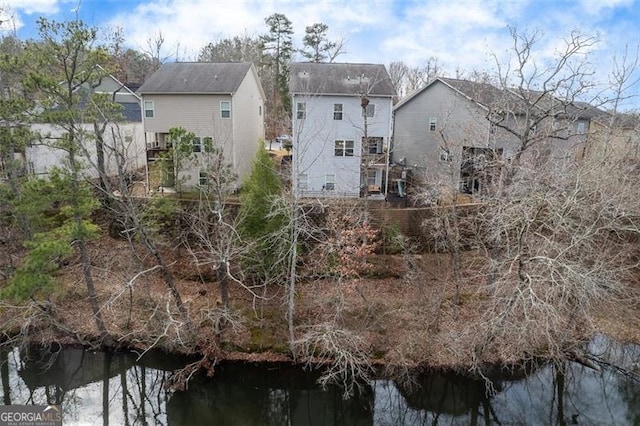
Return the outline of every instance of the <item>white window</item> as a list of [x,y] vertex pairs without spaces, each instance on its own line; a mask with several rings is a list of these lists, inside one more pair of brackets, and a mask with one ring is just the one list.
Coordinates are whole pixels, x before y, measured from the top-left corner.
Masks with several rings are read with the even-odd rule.
[[206,153],[213,152],[213,139],[210,137],[204,137],[203,140],[203,152],[208,152]]
[[323,187],[324,190],[335,190],[335,175],[333,174],[327,174],[325,178],[325,183]]
[[343,104],[339,103],[335,103],[337,104],[334,104],[333,115],[333,119],[336,120],[342,120],[343,118]]
[[298,102],[296,106],[296,118],[299,119],[305,119],[306,117],[306,103],[304,102]]
[[586,122],[582,121],[578,121],[576,124],[576,133],[578,134],[582,134],[586,133]]
[[192,141],[192,148],[194,153],[197,153],[202,152],[202,148],[201,139],[198,137],[194,137],[194,138]]
[[153,118],[154,116],[154,102],[152,101],[144,101],[144,114],[145,118]]
[[220,104],[220,117],[223,118],[230,118],[231,114],[231,105],[229,101],[221,101]]
[[375,104],[369,103],[365,108],[364,114],[366,115],[364,116],[371,118],[375,116]]
[[306,174],[299,174],[298,179],[298,189],[301,190],[307,190],[308,188],[308,175]]
[[442,162],[451,162],[452,160],[452,156],[449,150],[445,148],[441,147],[440,146],[439,160]]
[[200,170],[199,173],[199,185],[202,186],[206,186],[208,183],[208,174],[205,172],[207,171]]
[[435,131],[436,129],[437,120],[436,117],[430,117],[429,120],[429,131]]
[[336,140],[335,143],[335,151],[334,149],[335,156],[348,157],[352,157],[354,154],[354,141],[350,140]]

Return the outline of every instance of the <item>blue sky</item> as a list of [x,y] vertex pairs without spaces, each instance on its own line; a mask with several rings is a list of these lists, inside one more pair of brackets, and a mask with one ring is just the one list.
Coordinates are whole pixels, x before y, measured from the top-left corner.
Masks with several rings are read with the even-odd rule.
[[[35,22],[39,16],[60,20],[72,19],[77,11],[83,20],[102,29],[123,28],[129,46],[146,50],[148,39],[161,31],[165,39],[165,55],[182,60],[194,60],[200,48],[208,42],[241,34],[257,35],[266,32],[264,17],[276,12],[283,13],[293,22],[295,46],[300,47],[305,27],[316,22],[328,23],[330,38],[345,38],[347,53],[339,57],[339,61],[383,63],[402,61],[413,66],[423,65],[431,57],[437,58],[442,69],[448,76],[455,76],[456,72],[489,71],[495,68],[491,53],[502,57],[512,47],[508,27],[516,27],[520,33],[538,31],[544,36],[537,45],[537,54],[543,59],[551,56],[570,32],[575,30],[598,37],[598,43],[592,48],[591,60],[597,67],[598,74],[603,81],[612,68],[614,56],[620,57],[626,47],[635,54],[640,44],[640,0],[517,0],[505,1],[453,0],[354,0],[348,1],[322,0],[81,0],[0,0],[5,10],[2,27],[6,31],[16,31],[20,38],[36,37]],[[633,90],[633,95],[640,95],[639,84]]]

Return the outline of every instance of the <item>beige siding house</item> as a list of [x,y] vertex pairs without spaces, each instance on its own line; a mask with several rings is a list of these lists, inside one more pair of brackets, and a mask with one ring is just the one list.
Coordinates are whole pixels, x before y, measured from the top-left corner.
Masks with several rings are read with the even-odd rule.
[[248,174],[260,140],[264,139],[264,93],[254,66],[250,63],[172,63],[164,65],[145,82],[138,92],[142,96],[144,128],[147,146],[147,159],[151,168],[156,160],[171,149],[168,137],[170,128],[181,127],[195,134],[194,159],[180,175],[186,186],[197,186],[203,179],[201,165],[204,156],[203,143],[207,138],[211,138],[213,145],[222,149],[226,160],[241,182]]

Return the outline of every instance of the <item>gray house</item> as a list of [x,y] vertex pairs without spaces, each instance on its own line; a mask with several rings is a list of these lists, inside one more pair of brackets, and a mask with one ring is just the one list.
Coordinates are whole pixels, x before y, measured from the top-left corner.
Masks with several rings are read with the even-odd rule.
[[171,149],[171,143],[168,137],[170,128],[181,127],[196,135],[193,147],[195,161],[191,161],[186,169],[181,171],[181,177],[187,186],[195,186],[205,183],[207,179],[203,166],[207,156],[204,147],[208,141],[223,150],[226,161],[241,181],[249,173],[260,140],[264,139],[264,93],[255,68],[251,63],[170,63],[162,65],[139,89],[143,103],[143,119],[150,173],[153,174],[154,164],[159,157]]
[[388,73],[383,65],[374,64],[327,63],[291,63],[290,88],[293,113],[292,121],[293,139],[292,174],[293,188],[302,196],[343,197],[355,197],[385,193],[388,150],[392,129],[392,104],[395,92]]
[[516,161],[523,167],[534,172],[541,167],[563,167],[577,160],[584,149],[591,119],[601,112],[585,104],[563,102],[548,93],[508,91],[486,83],[438,77],[433,82],[404,99],[395,106],[392,157],[393,168],[412,172],[423,180],[434,192],[455,191],[479,195],[495,175],[495,166]]

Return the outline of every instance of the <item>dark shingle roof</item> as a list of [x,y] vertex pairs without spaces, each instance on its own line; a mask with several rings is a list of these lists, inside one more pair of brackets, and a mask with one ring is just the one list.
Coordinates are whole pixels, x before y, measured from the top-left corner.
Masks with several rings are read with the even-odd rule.
[[518,97],[509,91],[501,89],[491,84],[450,78],[438,78],[443,82],[457,90],[477,103],[486,107],[507,103],[512,104],[519,104],[520,100]]
[[426,86],[417,90],[399,102],[395,107],[396,110],[408,103],[413,98],[435,84],[443,84],[458,92],[458,93],[484,108],[490,109],[498,105],[503,109],[514,111],[518,111],[523,110],[524,106],[521,98],[509,91],[501,89],[491,84],[451,78],[438,77]]
[[251,63],[209,63],[199,62],[197,63],[170,63],[164,64],[139,88],[138,93],[145,94],[191,93],[196,94],[228,94],[236,92],[250,68]]
[[370,96],[396,96],[396,92],[386,69],[382,64],[327,63],[295,62],[290,65],[290,93],[305,94],[344,95],[355,95],[366,94]]
[[588,120],[602,116],[605,112],[587,103],[577,101],[571,102],[563,101],[549,93],[532,90],[504,89],[488,83],[449,78],[439,77],[428,85],[403,99],[395,106],[396,110],[406,104],[415,96],[434,84],[443,83],[467,98],[488,110],[498,109],[508,111],[514,114],[524,114],[533,107],[542,113],[578,119]]

